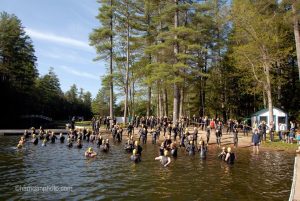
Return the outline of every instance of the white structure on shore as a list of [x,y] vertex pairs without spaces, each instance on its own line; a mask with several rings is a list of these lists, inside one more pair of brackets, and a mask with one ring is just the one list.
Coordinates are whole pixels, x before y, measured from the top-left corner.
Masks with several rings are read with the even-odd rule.
[[[288,114],[280,109],[275,107],[273,107],[273,115],[275,130],[278,131],[279,129],[279,124],[285,124],[286,128],[288,127]],[[262,121],[265,121],[269,127],[269,110],[267,109],[263,109],[251,115],[251,124],[252,128],[255,122],[258,126]]]

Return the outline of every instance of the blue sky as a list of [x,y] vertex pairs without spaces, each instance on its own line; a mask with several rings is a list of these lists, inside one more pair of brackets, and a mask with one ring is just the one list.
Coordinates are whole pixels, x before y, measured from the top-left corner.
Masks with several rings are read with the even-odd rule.
[[60,79],[62,91],[67,91],[74,82],[78,88],[82,88],[86,91],[90,91],[95,98],[101,84],[100,77],[104,75],[106,71],[106,62],[93,61],[96,55],[94,48],[89,46],[89,36],[93,28],[99,27],[99,23],[95,17],[98,12],[99,4],[94,0],[15,0],[0,0],[0,12],[5,11],[11,14],[15,14],[22,22],[27,34],[31,37],[36,53],[37,59],[37,67],[40,75],[46,74],[51,66]]

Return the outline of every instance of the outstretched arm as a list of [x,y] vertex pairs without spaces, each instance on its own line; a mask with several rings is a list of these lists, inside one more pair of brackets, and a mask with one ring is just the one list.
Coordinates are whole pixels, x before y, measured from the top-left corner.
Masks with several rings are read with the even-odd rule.
[[168,158],[168,162],[163,166],[166,167],[171,163],[171,160],[169,156]]
[[157,157],[156,156],[155,160],[161,160],[161,156]]

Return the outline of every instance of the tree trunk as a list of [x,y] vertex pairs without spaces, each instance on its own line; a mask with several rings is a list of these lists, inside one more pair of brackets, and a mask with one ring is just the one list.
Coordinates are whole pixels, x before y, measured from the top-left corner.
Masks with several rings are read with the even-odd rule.
[[162,99],[162,97],[161,91],[160,87],[158,91],[159,101],[159,117],[160,119],[163,115]]
[[[110,40],[110,72],[110,99],[109,106],[110,116],[111,122],[110,120],[110,124],[111,126],[113,122],[112,119],[114,118],[113,111],[113,76],[112,78],[113,74],[113,36],[111,33]],[[113,32],[113,14],[111,14],[110,21],[110,28],[112,34]],[[111,0],[111,8],[113,5],[113,1]]]
[[163,99],[164,97],[165,110],[165,114],[164,115],[168,117],[168,113],[169,115],[168,110],[168,97],[167,90],[168,89],[164,88],[164,94]]
[[274,123],[273,114],[273,109],[272,94],[271,90],[270,73],[269,74],[270,69],[269,66],[266,65],[265,69],[265,73],[267,82],[266,83],[265,88],[267,95],[268,104],[269,114],[269,126],[272,123]]
[[[173,87],[174,91],[173,109],[173,123],[175,124],[178,119],[179,107],[180,96],[178,84],[175,82]],[[178,27],[179,23],[178,13],[178,9],[176,8],[174,16],[174,28],[176,29]],[[177,42],[174,46],[175,62],[176,64],[177,62],[177,61],[176,57],[179,52],[179,45]],[[177,6],[178,4],[178,0],[174,0],[175,5]],[[175,35],[174,37],[175,41],[177,39],[177,35]],[[175,73],[175,77],[177,74],[178,73]]]
[[183,115],[183,112],[184,98],[183,99],[184,95],[184,87],[181,87],[180,92],[180,98],[179,113],[179,117],[180,119]]
[[151,88],[152,87],[148,86],[148,98],[147,109],[146,116],[150,116],[151,104]]
[[299,81],[300,79],[300,39],[299,26],[299,22],[296,9],[296,0],[292,6],[293,17],[294,29],[294,34],[296,46],[297,61],[299,74]]
[[[135,107],[134,106],[135,102],[134,97],[135,99],[135,83],[133,79],[132,82],[132,117],[134,117],[135,113]],[[132,73],[132,80],[134,76],[133,73],[132,71]]]
[[128,88],[129,72],[129,35],[130,37],[129,30],[129,19],[128,2],[127,5],[127,21],[126,25],[127,33],[126,39],[127,44],[126,57],[126,70],[125,87],[125,96],[124,113],[124,122],[126,125],[127,121],[127,117],[128,103]]

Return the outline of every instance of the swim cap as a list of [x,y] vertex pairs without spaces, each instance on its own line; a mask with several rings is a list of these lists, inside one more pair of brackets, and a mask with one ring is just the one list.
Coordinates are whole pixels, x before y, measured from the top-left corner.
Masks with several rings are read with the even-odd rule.
[[133,151],[134,156],[137,152],[137,150],[135,148]]
[[94,148],[90,147],[88,149],[89,152],[93,151],[93,149]]

